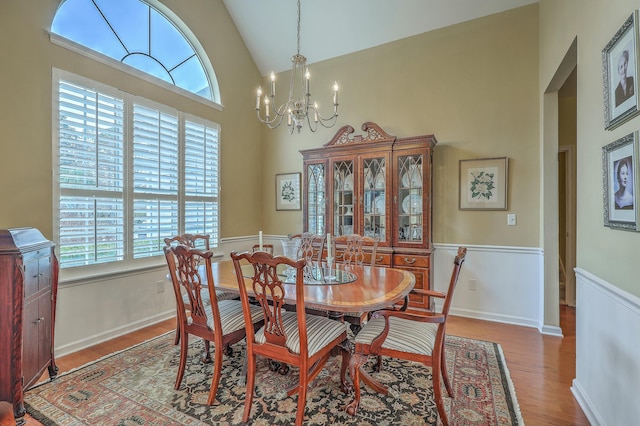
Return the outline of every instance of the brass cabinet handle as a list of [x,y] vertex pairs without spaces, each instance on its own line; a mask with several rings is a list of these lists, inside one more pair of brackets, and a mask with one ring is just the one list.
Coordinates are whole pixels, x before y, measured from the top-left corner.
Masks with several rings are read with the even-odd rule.
[[405,263],[410,264],[410,265],[415,263],[416,261],[416,259],[414,258],[410,259],[406,257],[405,256],[404,261]]
[[376,262],[381,262],[384,258],[385,257],[381,256],[376,258]]

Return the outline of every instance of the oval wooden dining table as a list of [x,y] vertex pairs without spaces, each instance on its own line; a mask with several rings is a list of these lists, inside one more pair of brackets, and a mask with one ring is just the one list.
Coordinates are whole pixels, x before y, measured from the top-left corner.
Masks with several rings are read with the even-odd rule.
[[[391,268],[364,266],[352,266],[336,265],[339,270],[347,270],[356,276],[352,282],[340,283],[314,284],[305,285],[304,299],[306,308],[329,311],[337,314],[351,312],[370,312],[386,308],[404,300],[405,296],[412,290],[415,284],[415,276],[409,271]],[[212,263],[212,272],[216,289],[227,291],[239,292],[238,283],[232,261],[228,260]],[[285,299],[286,303],[295,304],[295,293],[294,284],[285,284],[287,295],[292,295],[291,299]],[[250,280],[246,280],[248,294],[253,294]]]

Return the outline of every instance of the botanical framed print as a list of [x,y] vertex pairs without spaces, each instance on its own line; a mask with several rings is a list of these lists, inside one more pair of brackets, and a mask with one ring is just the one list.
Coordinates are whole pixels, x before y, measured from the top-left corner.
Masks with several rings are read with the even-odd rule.
[[640,66],[638,47],[638,12],[636,9],[605,47],[602,54],[603,62],[605,129],[610,130],[616,127],[640,112],[638,105],[638,70]]
[[301,210],[301,193],[300,189],[301,183],[301,173],[289,173],[285,174],[276,174],[276,210]]
[[496,158],[491,158],[460,160],[459,165],[459,210],[507,210],[508,157],[498,157]]
[[640,187],[638,160],[639,151],[638,132],[636,131],[621,138],[603,147],[602,152],[603,165],[604,225],[611,228],[635,231],[639,230],[638,225],[640,218],[637,194]]

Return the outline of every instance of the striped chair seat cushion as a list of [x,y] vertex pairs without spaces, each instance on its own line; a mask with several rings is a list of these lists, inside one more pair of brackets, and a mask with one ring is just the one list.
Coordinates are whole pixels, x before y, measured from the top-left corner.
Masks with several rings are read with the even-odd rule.
[[[223,300],[218,302],[218,305],[222,327],[222,334],[225,335],[229,334],[245,327],[245,324],[241,301],[237,300]],[[262,311],[260,307],[250,305],[252,321],[254,323],[262,319]],[[213,313],[209,304],[205,309],[207,317],[207,324],[209,328],[213,329]]]
[[[239,298],[238,294],[232,292],[228,292],[217,290],[215,291],[218,301],[225,300],[231,300]],[[210,301],[209,297],[208,288],[201,288],[201,295],[203,303],[206,306],[210,304]],[[187,294],[183,294],[183,302],[188,305],[189,303],[189,298]]]
[[[434,347],[438,325],[433,323],[425,323],[399,318],[391,317],[388,336],[381,346],[384,348],[409,353],[425,355],[431,355]],[[356,344],[365,344],[370,345],[374,339],[382,333],[385,322],[384,318],[376,318],[367,322],[356,336],[355,340]]]
[[[308,351],[310,357],[343,333],[348,330],[348,324],[316,315],[306,315]],[[300,341],[297,318],[296,312],[283,312],[282,316],[285,333],[287,337],[286,344],[287,348],[292,352],[298,354],[300,353]],[[259,344],[265,344],[266,340],[263,327],[255,334],[255,342]]]

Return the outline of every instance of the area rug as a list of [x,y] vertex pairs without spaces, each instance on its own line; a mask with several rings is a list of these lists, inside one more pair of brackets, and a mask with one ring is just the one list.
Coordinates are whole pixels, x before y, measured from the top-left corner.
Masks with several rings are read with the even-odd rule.
[[[122,425],[240,425],[242,418],[245,390],[242,368],[244,356],[244,343],[234,344],[232,357],[224,357],[222,377],[214,406],[206,405],[213,366],[199,362],[203,346],[201,339],[191,339],[185,376],[179,391],[173,389],[179,357],[179,347],[174,345],[171,332],[62,375],[27,391],[25,397],[27,412],[44,425]],[[391,389],[388,395],[379,395],[364,385],[359,411],[353,418],[343,410],[352,397],[341,392],[339,386],[339,356],[330,360],[324,370],[309,387],[304,424],[313,425],[437,425],[437,411],[433,398],[431,369],[417,363],[384,358],[382,371],[372,375]],[[446,359],[455,398],[444,398],[450,422],[455,425],[524,425],[500,345],[493,343],[448,335],[446,342]],[[297,406],[297,395],[287,397],[283,392],[298,380],[295,367],[285,376],[268,370],[267,360],[258,358],[257,388],[252,407],[252,426],[294,424]],[[372,371],[373,359],[367,367]]]

